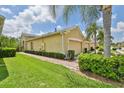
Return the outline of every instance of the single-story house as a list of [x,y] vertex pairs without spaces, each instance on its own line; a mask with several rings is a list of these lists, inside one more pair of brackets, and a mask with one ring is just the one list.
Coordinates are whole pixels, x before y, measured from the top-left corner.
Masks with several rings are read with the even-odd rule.
[[84,36],[81,31],[79,26],[75,26],[61,30],[56,31],[41,35],[42,36],[37,36],[25,34],[23,33],[21,36],[21,46],[23,49],[21,50],[27,50],[42,51],[53,52],[57,52],[67,54],[67,51],[70,50],[74,50],[75,52],[75,54],[77,54],[81,53],[84,49],[84,48],[91,49],[91,47],[94,47],[93,44],[88,41],[86,41]]

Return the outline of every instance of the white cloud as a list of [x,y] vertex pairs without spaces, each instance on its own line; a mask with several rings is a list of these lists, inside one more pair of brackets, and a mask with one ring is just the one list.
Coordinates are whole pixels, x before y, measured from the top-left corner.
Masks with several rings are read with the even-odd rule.
[[87,32],[83,31],[82,32],[84,36],[85,37],[86,37],[86,33]]
[[36,33],[36,35],[42,35],[46,33],[42,31],[39,32],[41,33]]
[[99,23],[103,22],[103,17],[101,17],[96,21]]
[[[97,21],[97,23],[103,23],[103,17],[100,17]],[[112,14],[112,20],[116,19],[117,18],[117,14]]]
[[124,22],[121,21],[117,23],[116,28],[113,28],[112,26],[111,31],[114,32],[124,32]]
[[112,19],[116,19],[117,18],[117,14],[113,14],[112,17]]
[[47,6],[31,6],[29,7],[22,12],[21,12],[12,19],[6,19],[5,22],[3,30],[3,34],[6,35],[14,37],[18,37],[20,36],[22,32],[31,33],[32,31],[32,26],[30,25],[37,23],[44,23],[49,21],[50,22],[55,23],[55,21],[51,15],[49,11],[49,7]]
[[4,13],[12,14],[12,11],[8,8],[0,8],[0,11]]
[[62,28],[63,27],[59,25],[55,28],[57,28],[57,30],[61,30]]

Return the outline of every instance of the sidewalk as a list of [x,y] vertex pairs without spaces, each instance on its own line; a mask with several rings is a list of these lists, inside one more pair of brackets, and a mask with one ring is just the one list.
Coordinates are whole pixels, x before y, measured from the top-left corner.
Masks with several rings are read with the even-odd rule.
[[123,55],[124,55],[124,52],[121,50],[117,50],[117,52],[118,52]]

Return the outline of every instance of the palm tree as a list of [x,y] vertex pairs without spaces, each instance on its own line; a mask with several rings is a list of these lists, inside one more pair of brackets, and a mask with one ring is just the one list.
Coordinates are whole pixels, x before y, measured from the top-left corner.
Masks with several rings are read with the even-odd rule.
[[97,35],[97,31],[98,27],[96,23],[91,24],[86,30],[87,38],[88,39],[94,38],[94,42],[95,52],[96,53],[97,40],[97,36],[95,35]]
[[[97,39],[99,44],[102,45],[104,44],[104,30],[105,29],[101,28],[97,30],[99,31],[98,32]],[[111,36],[110,35],[111,41],[112,43],[112,41],[114,38],[115,37]]]
[[103,14],[103,19],[104,33],[104,56],[106,57],[110,57],[111,55],[111,22],[112,10],[112,6],[110,5],[105,5],[101,6],[101,7]]
[[[103,14],[103,18],[104,32],[104,56],[106,57],[110,57],[111,55],[110,47],[111,45],[111,37],[110,39],[111,35],[111,30],[110,32],[111,24],[111,12],[112,6],[110,5],[106,5],[94,6],[96,5],[92,6],[82,6],[70,5],[72,6],[66,5],[68,6],[64,6],[63,12],[64,14],[63,16],[66,23],[68,22],[69,18],[70,15],[74,13],[78,10],[79,10],[81,17],[81,21],[86,23],[88,25],[93,23],[96,22],[97,18],[98,20],[100,16],[100,10]],[[55,18],[56,14],[56,7],[58,6],[50,6],[50,9],[52,10],[52,14]]]

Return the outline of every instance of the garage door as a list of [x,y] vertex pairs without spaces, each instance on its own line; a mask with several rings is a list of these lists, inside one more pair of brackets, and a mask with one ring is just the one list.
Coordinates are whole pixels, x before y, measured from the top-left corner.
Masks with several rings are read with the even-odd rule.
[[81,42],[75,41],[69,41],[69,50],[75,50],[75,54],[77,54],[81,53],[82,47],[81,46]]

